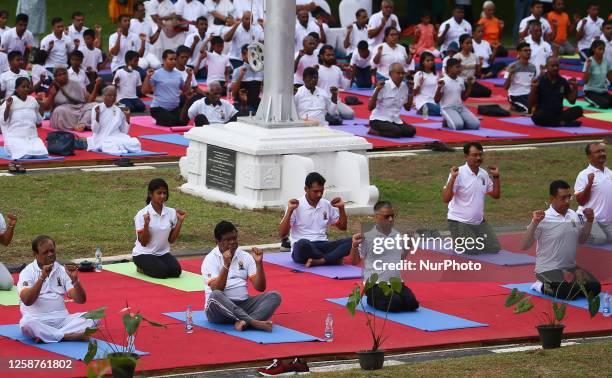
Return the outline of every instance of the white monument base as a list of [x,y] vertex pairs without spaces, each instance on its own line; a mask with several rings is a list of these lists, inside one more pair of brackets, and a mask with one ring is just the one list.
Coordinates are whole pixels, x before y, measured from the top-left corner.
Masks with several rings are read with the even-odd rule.
[[181,191],[212,201],[226,203],[239,208],[255,209],[270,208],[284,208],[290,198],[298,198],[304,194],[304,181],[307,174],[316,171],[323,175],[326,181],[324,197],[328,199],[339,196],[345,200],[348,214],[371,214],[373,205],[378,200],[378,189],[370,183],[367,157],[364,153],[373,146],[363,138],[347,133],[333,130],[327,127],[305,126],[301,123],[288,123],[284,125],[267,126],[252,124],[258,121],[240,119],[234,123],[209,125],[192,129],[183,135],[191,141],[186,156],[180,159],[180,172],[188,182],[181,186]]

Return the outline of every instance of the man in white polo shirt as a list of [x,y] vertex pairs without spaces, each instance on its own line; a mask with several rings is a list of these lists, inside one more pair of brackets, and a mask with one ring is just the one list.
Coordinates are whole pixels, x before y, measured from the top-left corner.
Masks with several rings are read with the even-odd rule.
[[556,29],[553,29],[547,19],[544,17],[543,4],[539,1],[534,1],[531,6],[532,10],[531,15],[521,20],[519,27],[519,40],[524,39],[529,33],[529,24],[534,20],[539,21],[542,27],[543,35],[543,39],[547,41],[554,41],[556,34]]
[[589,208],[583,209],[583,215],[578,214],[569,208],[572,197],[570,185],[560,179],[550,183],[549,191],[551,204],[548,210],[538,210],[533,212],[532,220],[527,229],[523,244],[523,250],[529,249],[535,240],[537,242],[536,253],[535,273],[538,280],[531,288],[537,291],[559,298],[572,300],[584,293],[581,286],[587,291],[597,296],[601,290],[601,285],[593,275],[576,265],[576,259],[577,243],[584,244],[588,239],[591,232],[594,216],[593,210]]
[[577,45],[580,57],[582,61],[591,56],[590,50],[592,42],[596,39],[600,38],[604,21],[603,19],[598,17],[599,6],[595,3],[590,3],[587,9],[588,16],[584,18],[577,23],[577,34],[576,38],[578,42]]
[[243,65],[241,49],[243,45],[255,42],[264,43],[264,34],[263,29],[260,25],[251,23],[251,19],[252,15],[250,11],[245,11],[241,19],[237,19],[234,24],[223,36],[225,43],[231,43],[229,53],[230,61],[234,69],[235,69]]
[[472,35],[472,27],[468,22],[464,20],[465,12],[462,6],[458,5],[453,8],[452,17],[441,24],[438,33],[438,42],[442,44],[440,49],[443,55],[446,56],[449,45],[453,42],[458,42],[461,35],[466,34]]
[[65,35],[64,32],[65,27],[63,19],[59,17],[56,17],[51,20],[53,31],[41,40],[41,49],[47,51],[48,56],[45,62],[45,69],[52,71],[55,66],[68,67],[68,54],[74,50],[74,45],[70,37]]
[[604,143],[588,143],[585,150],[590,163],[588,167],[580,172],[577,177],[574,190],[577,201],[581,206],[578,211],[580,214],[583,208],[589,208],[593,209],[595,219],[588,242],[595,244],[612,243],[612,172],[609,168],[605,166],[606,160],[606,147]]
[[381,11],[373,14],[368,21],[367,30],[368,42],[371,49],[376,46],[384,42],[385,30],[388,27],[394,28],[399,32],[401,32],[401,28],[397,17],[394,13],[394,3],[390,0],[383,0],[381,4]]
[[221,98],[223,91],[221,85],[216,81],[209,84],[207,96],[192,103],[190,97],[193,97],[191,93],[186,94],[186,100],[182,110],[181,116],[184,120],[185,111],[189,119],[193,119],[196,127],[212,124],[224,124],[236,121],[238,112],[232,104]]
[[271,332],[274,324],[269,320],[281,302],[281,295],[275,291],[253,296],[248,294],[247,282],[251,281],[255,290],[263,293],[266,289],[266,279],[263,264],[263,253],[256,248],[252,249],[250,254],[238,248],[238,231],[232,223],[222,220],[214,229],[214,236],[218,245],[205,258],[202,264],[201,271],[204,278],[206,295],[205,310],[208,321],[212,323],[233,324],[236,330],[242,331],[250,327]]
[[[463,148],[466,164],[460,167],[453,166],[446,184],[443,189],[443,201],[448,204],[448,213],[447,217],[452,240],[459,238],[476,240],[474,248],[465,250],[465,254],[499,253],[500,245],[493,228],[484,220],[485,195],[489,195],[495,199],[499,199],[501,195],[500,177],[499,170],[496,166],[489,166],[489,173],[480,167],[483,162],[483,146],[477,142],[469,142]],[[476,239],[481,237],[480,244]]]
[[20,299],[20,310],[22,315],[20,326],[22,333],[38,342],[49,343],[63,341],[85,341],[89,338],[83,334],[87,328],[96,326],[96,322],[81,317],[82,313],[69,314],[66,308],[64,298],[66,294],[78,304],[84,304],[86,300],[86,293],[79,280],[77,267],[73,265],[62,265],[56,261],[55,242],[50,237],[42,235],[33,240],[32,245],[35,260],[24,268],[20,273],[17,287]]
[[304,264],[308,267],[329,264],[341,263],[343,258],[350,253],[352,237],[332,241],[328,240],[326,231],[328,226],[333,225],[341,231],[347,230],[347,217],[344,207],[344,201],[339,197],[334,198],[331,202],[323,198],[325,179],[318,172],[310,172],[305,179],[305,195],[297,199],[290,199],[284,216],[279,224],[279,236],[283,239],[288,233],[292,249],[292,258],[296,263]]

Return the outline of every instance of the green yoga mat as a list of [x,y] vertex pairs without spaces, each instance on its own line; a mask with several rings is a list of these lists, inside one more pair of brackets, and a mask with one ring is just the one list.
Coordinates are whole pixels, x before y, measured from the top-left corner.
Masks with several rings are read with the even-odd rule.
[[612,109],[602,109],[594,107],[591,106],[588,102],[584,101],[578,101],[578,99],[574,105],[570,104],[565,98],[564,100],[564,106],[569,106],[567,107],[576,106],[581,106],[584,110],[588,110],[597,112],[602,113],[612,113]]
[[7,306],[19,305],[19,297],[17,291],[17,289],[14,285],[10,291],[0,290],[0,305]]
[[161,285],[183,291],[189,292],[204,291],[204,281],[203,276],[183,270],[179,278],[173,278],[163,279],[153,278],[137,272],[136,267],[131,261],[127,263],[123,263],[104,265],[102,269],[112,272],[155,284]]
[[588,118],[600,120],[610,122],[612,122],[612,112],[607,112],[609,113],[594,113],[584,114],[584,116]]

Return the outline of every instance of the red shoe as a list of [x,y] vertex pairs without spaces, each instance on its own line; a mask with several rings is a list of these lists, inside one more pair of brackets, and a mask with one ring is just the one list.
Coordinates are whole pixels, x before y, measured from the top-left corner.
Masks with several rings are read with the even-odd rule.
[[292,371],[293,371],[298,375],[310,374],[309,368],[306,362],[302,361],[299,357],[296,357],[289,365]]
[[266,368],[257,369],[257,372],[262,376],[281,376],[296,375],[295,371],[293,370],[291,366],[285,364],[277,359],[274,359],[271,365]]

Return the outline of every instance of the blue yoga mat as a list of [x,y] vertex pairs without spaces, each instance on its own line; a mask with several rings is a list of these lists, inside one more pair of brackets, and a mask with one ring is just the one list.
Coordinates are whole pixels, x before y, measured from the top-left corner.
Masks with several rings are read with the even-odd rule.
[[501,63],[508,64],[512,63],[518,59],[515,57],[511,57],[507,56],[509,57],[496,57],[494,61],[494,63]]
[[565,70],[576,72],[582,72],[582,68],[584,68],[580,65],[566,64],[560,64],[560,69]]
[[[273,326],[273,331],[269,332],[258,330],[248,329],[244,331],[236,331],[233,324],[216,324],[208,322],[204,311],[195,311],[192,313],[194,325],[240,338],[250,341],[262,344],[294,343],[299,342],[304,342],[323,341],[314,336],[303,333],[275,324]],[[171,312],[162,314],[184,322],[186,318],[185,312]]]
[[179,134],[156,134],[152,135],[143,135],[138,138],[145,139],[167,143],[174,144],[187,147],[189,146],[189,140],[183,136]]
[[167,155],[167,152],[157,152],[142,150],[139,152],[117,153],[118,154],[112,153],[103,153],[105,154],[114,156],[125,157],[135,157],[152,156],[156,156]]
[[372,135],[368,134],[368,128],[362,125],[348,125],[344,126],[330,126],[330,128],[337,130],[351,133],[357,136],[366,137],[371,139],[375,139],[382,140],[399,144],[424,143],[432,142],[437,140],[432,138],[417,136],[412,137],[396,138],[390,138],[379,136]]
[[[401,313],[391,312],[388,313],[388,320],[404,325],[426,331],[437,331],[457,329],[483,327],[489,326],[488,324],[480,323],[426,308],[420,306],[417,311],[411,312],[399,312]],[[384,312],[375,309],[365,303],[366,299],[362,300],[367,311],[383,319],[385,315]],[[339,298],[326,299],[327,301],[344,306],[348,301],[347,297]],[[357,309],[362,312],[361,305]]]
[[503,87],[504,84],[506,79],[502,78],[491,78],[487,79],[483,79],[478,81],[483,82],[494,84],[494,86],[499,87]]
[[[586,298],[582,297],[571,301],[567,300],[560,299],[556,299],[552,297],[533,290],[531,289],[532,283],[522,283],[520,284],[510,284],[502,285],[502,287],[510,289],[516,288],[517,290],[530,295],[535,296],[546,299],[555,300],[561,303],[565,303],[572,306],[577,307],[588,310],[588,303]],[[603,293],[600,293],[600,307],[599,312],[603,313],[603,309],[604,303]]]
[[533,122],[531,118],[527,117],[511,117],[507,118],[499,118],[497,119],[504,122],[516,124],[524,126],[535,127],[542,129],[549,129],[549,130],[561,132],[578,135],[605,134],[611,133],[611,131],[592,127],[585,126],[573,127],[550,127],[536,126]]
[[[49,161],[60,160],[64,160],[64,157],[60,157],[46,156],[48,157],[43,157],[27,159],[19,159],[17,160],[21,162],[34,161]],[[0,147],[0,159],[12,161],[13,160],[3,147]]]
[[[56,343],[40,344],[36,343],[31,339],[23,335],[18,324],[12,324],[8,325],[0,325],[0,335],[33,347],[58,354],[77,360],[83,360],[88,350],[88,342],[64,341]],[[95,339],[98,344],[98,350],[94,359],[104,359],[106,354],[111,353],[115,350],[121,350],[121,346],[109,343],[103,340]],[[137,350],[134,352],[142,356],[150,353]]]
[[372,96],[373,92],[374,92],[374,88],[368,89],[364,89],[355,87],[347,89],[343,91],[348,94],[364,96],[368,97]]

